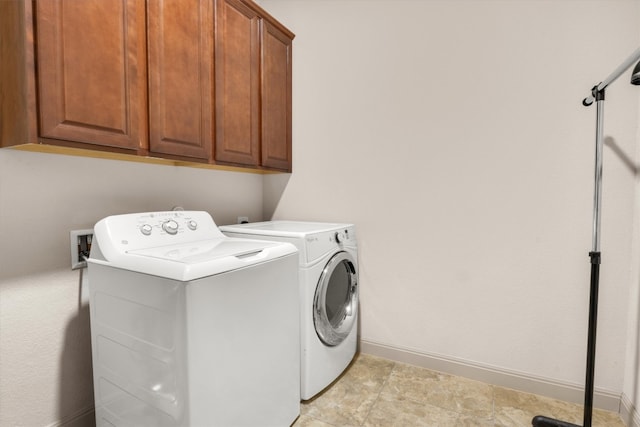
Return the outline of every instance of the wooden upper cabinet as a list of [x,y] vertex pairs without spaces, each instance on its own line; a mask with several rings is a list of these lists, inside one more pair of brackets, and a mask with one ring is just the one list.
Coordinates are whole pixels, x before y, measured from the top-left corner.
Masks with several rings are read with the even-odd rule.
[[213,7],[211,1],[191,0],[152,0],[148,4],[149,106],[150,152],[209,160],[212,154],[213,128]]
[[216,0],[215,47],[216,133],[215,161],[257,166],[260,162],[260,100],[259,96],[260,74],[260,22],[258,14],[240,0]]
[[265,21],[262,33],[262,107],[261,111],[262,137],[262,165],[269,168],[291,171],[292,161],[292,101],[292,65],[291,60],[292,38],[270,23]]
[[31,144],[53,145],[215,164],[284,171],[291,171],[291,137],[292,33],[251,0],[0,0],[0,38],[9,42],[0,45],[0,107],[0,146]]
[[49,0],[36,2],[36,29],[39,123],[39,135],[44,138],[141,151],[147,149],[146,49],[144,0],[107,1],[103,0]]
[[215,43],[216,136],[215,161],[291,171],[291,49],[294,35],[252,2],[240,0],[216,0]]

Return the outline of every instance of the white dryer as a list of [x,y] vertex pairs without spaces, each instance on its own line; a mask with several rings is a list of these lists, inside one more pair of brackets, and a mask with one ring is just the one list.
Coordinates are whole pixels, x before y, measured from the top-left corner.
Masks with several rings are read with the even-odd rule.
[[90,279],[90,312],[96,417],[96,426],[153,426],[157,427],[218,426],[289,426],[299,415],[300,389],[299,347],[298,250],[291,244],[228,238],[222,234],[207,212],[172,211],[109,216],[96,224],[88,267]]
[[354,224],[321,223],[290,221],[269,221],[264,222],[224,226],[219,227],[228,236],[287,242],[294,244],[300,252],[299,263],[301,310],[301,398],[307,400],[313,397],[334,381],[350,363],[356,353],[358,329],[358,269],[356,236]]

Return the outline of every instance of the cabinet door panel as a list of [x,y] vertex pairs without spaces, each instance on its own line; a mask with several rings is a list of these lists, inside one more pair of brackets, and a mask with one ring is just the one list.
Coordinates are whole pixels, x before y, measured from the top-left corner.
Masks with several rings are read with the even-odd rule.
[[260,141],[259,113],[260,109],[259,88],[260,83],[259,66],[259,19],[257,13],[238,0],[216,0],[215,84],[216,96],[216,127],[215,157],[216,161],[256,166],[260,163],[259,145]]
[[271,24],[265,21],[262,34],[262,127],[262,166],[288,171],[291,171],[291,127],[291,104],[292,70],[291,57],[292,39],[288,37]]
[[36,2],[36,6],[40,131],[42,137],[129,149],[146,148],[146,53],[144,1],[138,0],[52,0]]
[[149,75],[150,147],[151,152],[170,154],[205,159],[210,159],[212,152],[212,143],[213,99],[212,90],[213,68],[213,10],[210,0],[155,0],[148,3]]

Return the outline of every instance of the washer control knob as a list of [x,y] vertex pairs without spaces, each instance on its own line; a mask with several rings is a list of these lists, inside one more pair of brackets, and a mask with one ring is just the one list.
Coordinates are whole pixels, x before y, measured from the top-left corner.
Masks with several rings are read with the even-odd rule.
[[145,224],[140,227],[140,229],[141,233],[146,236],[148,236],[151,234],[152,230],[152,229],[151,225],[147,224]]
[[194,220],[189,220],[187,223],[188,228],[191,230],[196,230],[198,226],[197,222]]
[[162,227],[164,231],[171,235],[173,235],[177,234],[178,230],[178,223],[174,220],[168,220],[162,224]]
[[335,239],[337,243],[342,243],[345,239],[345,234],[342,232],[336,232],[335,235]]

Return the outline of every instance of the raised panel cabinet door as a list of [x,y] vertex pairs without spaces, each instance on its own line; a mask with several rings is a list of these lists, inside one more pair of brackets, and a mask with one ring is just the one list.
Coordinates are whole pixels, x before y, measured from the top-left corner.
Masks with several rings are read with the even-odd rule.
[[215,146],[215,161],[255,166],[260,165],[260,49],[259,18],[256,12],[239,0],[216,0],[215,23],[215,115],[216,119],[215,128],[216,137]]
[[149,95],[149,113],[150,147],[151,152],[208,160],[212,157],[213,123],[213,8],[210,0],[153,0],[148,3]]
[[41,137],[119,148],[138,150],[147,148],[145,7],[143,0],[44,0],[35,2],[36,6],[38,97],[40,124],[39,132]]
[[262,105],[261,113],[262,133],[261,143],[262,157],[262,165],[268,168],[277,169],[290,172],[292,164],[292,149],[291,145],[292,137],[291,133],[292,129],[292,65],[291,61],[292,45],[292,36],[285,34],[267,21],[264,21],[262,31]]

